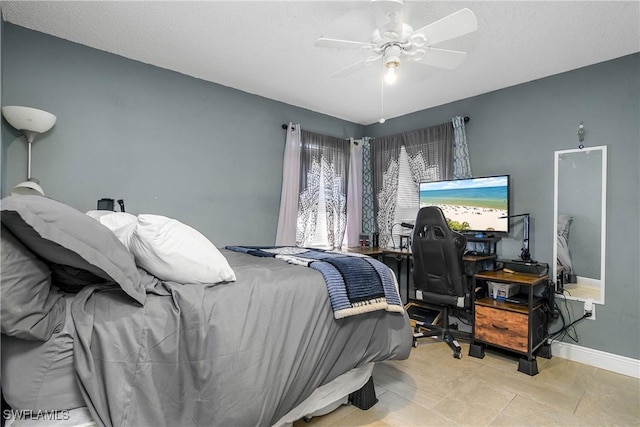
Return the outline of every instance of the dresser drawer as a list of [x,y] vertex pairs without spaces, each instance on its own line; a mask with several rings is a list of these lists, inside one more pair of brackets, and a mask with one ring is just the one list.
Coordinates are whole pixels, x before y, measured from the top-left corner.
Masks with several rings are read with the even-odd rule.
[[488,343],[523,353],[527,353],[528,347],[528,315],[520,313],[475,304],[475,327],[474,338]]

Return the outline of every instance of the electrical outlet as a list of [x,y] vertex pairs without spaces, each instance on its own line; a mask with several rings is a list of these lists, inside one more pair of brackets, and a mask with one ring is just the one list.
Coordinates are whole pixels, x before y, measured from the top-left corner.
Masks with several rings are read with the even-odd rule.
[[591,313],[591,316],[587,318],[595,321],[595,306],[592,299],[588,299],[584,301],[584,305],[583,312],[584,314],[589,313]]

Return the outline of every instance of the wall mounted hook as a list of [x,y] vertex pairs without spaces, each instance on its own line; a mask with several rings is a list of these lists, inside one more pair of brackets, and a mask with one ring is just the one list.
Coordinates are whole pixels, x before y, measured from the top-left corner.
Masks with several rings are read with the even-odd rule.
[[579,149],[583,149],[584,148],[584,144],[583,144],[585,136],[585,133],[584,126],[583,122],[580,122],[577,133],[578,137],[579,144],[578,147]]

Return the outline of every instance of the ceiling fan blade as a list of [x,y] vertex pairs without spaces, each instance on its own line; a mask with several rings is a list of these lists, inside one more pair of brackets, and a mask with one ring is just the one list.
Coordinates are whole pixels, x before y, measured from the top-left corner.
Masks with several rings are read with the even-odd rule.
[[425,36],[429,46],[467,34],[477,30],[477,19],[474,13],[467,8],[465,8],[428,25],[414,31],[414,34],[421,34]]
[[346,40],[335,39],[329,38],[321,37],[313,44],[317,47],[338,48],[372,48],[376,46],[371,43]]
[[382,57],[382,55],[376,55],[372,56],[366,57],[337,71],[330,74],[330,77],[345,77],[349,75],[358,70],[361,65],[367,65],[372,63],[376,61]]
[[392,32],[396,34],[399,39],[402,35],[403,15],[402,11],[404,2],[401,0],[371,0],[376,24],[381,36],[384,36],[385,33]]
[[424,57],[419,63],[440,68],[451,70],[455,69],[463,62],[467,55],[466,52],[433,48],[428,48]]

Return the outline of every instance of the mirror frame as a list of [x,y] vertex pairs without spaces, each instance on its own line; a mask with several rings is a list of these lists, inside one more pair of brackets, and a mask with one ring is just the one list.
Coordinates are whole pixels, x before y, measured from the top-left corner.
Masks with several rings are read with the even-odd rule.
[[[605,301],[605,271],[606,249],[606,213],[607,173],[607,146],[597,146],[555,151],[554,170],[554,205],[553,256],[552,260],[553,264],[553,281],[557,281],[557,273],[558,223],[558,177],[560,157],[565,154],[594,151],[601,151],[602,156],[601,175],[601,204],[600,255],[601,260],[600,269],[600,296],[598,300],[593,299],[593,303],[604,305]],[[589,299],[577,296],[565,295],[567,299],[582,301]]]

